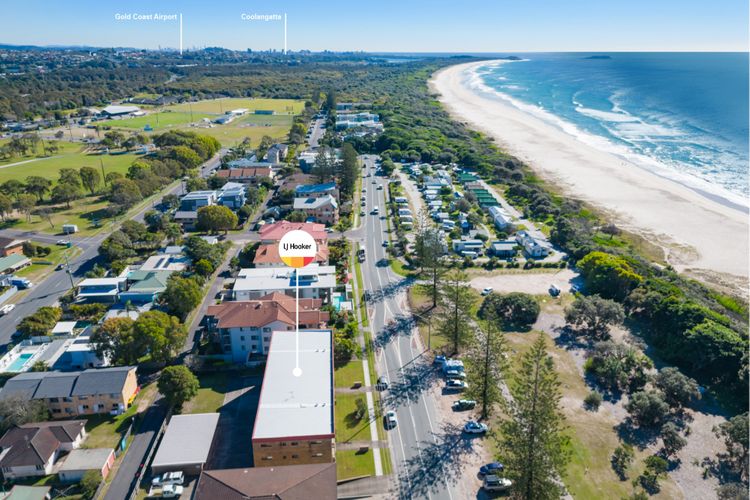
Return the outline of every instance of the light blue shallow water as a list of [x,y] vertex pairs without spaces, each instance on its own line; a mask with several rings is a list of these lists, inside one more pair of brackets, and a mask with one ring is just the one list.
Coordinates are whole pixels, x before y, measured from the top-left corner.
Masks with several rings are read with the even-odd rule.
[[583,140],[620,153],[627,152],[648,168],[659,169],[661,173],[692,186],[746,205],[749,191],[748,186],[748,53],[641,53],[559,54],[518,54],[524,60],[493,66],[485,66],[476,71],[485,90],[493,90],[506,99],[541,117],[553,115],[566,130]]

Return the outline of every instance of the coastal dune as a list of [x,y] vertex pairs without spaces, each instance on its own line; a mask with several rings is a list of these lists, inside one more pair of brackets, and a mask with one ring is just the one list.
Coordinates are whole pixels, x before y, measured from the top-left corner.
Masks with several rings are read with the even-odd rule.
[[433,76],[430,84],[453,117],[490,136],[507,151],[527,163],[536,173],[568,195],[582,200],[598,208],[620,227],[638,234],[664,249],[665,259],[679,271],[687,272],[712,282],[746,290],[748,273],[748,215],[746,211],[649,171],[615,155],[586,144],[556,126],[517,108],[500,97],[471,87],[472,71],[486,62],[457,65],[442,69]]

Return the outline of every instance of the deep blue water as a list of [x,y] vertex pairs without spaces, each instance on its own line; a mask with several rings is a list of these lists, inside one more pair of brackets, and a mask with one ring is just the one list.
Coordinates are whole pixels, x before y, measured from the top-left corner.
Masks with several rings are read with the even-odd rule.
[[732,193],[735,200],[748,198],[748,53],[603,53],[594,55],[610,58],[590,58],[593,54],[558,54],[521,54],[525,60],[480,68],[477,72],[483,83],[520,107],[552,122],[590,144],[629,156],[641,165],[699,188],[713,187],[712,191],[722,195]]

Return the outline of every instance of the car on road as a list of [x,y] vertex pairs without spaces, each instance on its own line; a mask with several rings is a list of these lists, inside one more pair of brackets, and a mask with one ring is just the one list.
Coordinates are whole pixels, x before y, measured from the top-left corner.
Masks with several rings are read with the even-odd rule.
[[386,376],[382,376],[378,378],[378,379],[376,387],[377,390],[387,390],[389,387],[389,381]]
[[326,233],[333,233],[333,228],[329,227],[328,226],[325,230]]
[[378,206],[374,206],[372,212],[373,215],[377,215],[379,212],[379,208]]
[[15,306],[15,304],[7,304],[0,307],[0,316],[3,316],[9,313],[14,310]]
[[184,482],[184,476],[183,472],[179,471],[173,472],[166,472],[160,475],[154,477],[151,482],[152,486],[164,486],[172,484],[177,485],[182,485]]
[[482,487],[485,491],[502,492],[509,490],[512,485],[512,481],[509,479],[500,477],[496,475],[489,475],[484,478],[484,481]]
[[383,190],[383,185],[378,185],[377,190]]
[[455,390],[462,391],[467,390],[468,386],[467,382],[461,380],[453,379],[448,379],[446,382],[446,389],[451,390]]
[[453,411],[463,411],[473,409],[476,405],[476,401],[472,400],[462,399],[461,400],[455,401],[452,405]]
[[61,263],[57,265],[55,269],[57,271],[61,270],[65,268],[65,265],[62,263]]
[[486,296],[492,293],[493,291],[493,287],[487,287],[483,289],[481,293],[482,296]]
[[474,434],[483,434],[488,431],[488,427],[486,424],[478,422],[471,420],[464,425],[463,430],[465,433]]
[[433,361],[433,365],[441,365],[446,361],[446,357],[443,355],[436,355]]
[[447,371],[446,370],[445,375],[447,379],[457,379],[462,380],[466,378],[466,376],[465,372],[453,369],[451,369]]
[[373,179],[372,184],[376,184],[376,182],[378,181],[374,180]]
[[389,429],[397,426],[397,419],[395,411],[391,410],[387,411],[384,417],[384,425],[386,429]]
[[57,241],[56,244],[61,246],[65,246],[69,244],[69,241],[65,239],[61,239]]

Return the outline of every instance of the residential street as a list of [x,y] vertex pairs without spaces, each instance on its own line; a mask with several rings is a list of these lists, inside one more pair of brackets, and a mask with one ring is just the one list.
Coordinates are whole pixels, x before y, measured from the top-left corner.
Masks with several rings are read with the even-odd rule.
[[[388,432],[399,498],[459,499],[474,496],[475,492],[463,491],[459,481],[462,474],[460,456],[471,447],[472,441],[462,438],[460,429],[443,423],[430,387],[437,382],[437,373],[427,360],[406,300],[406,290],[411,281],[393,273],[388,264],[383,241],[387,239],[385,215],[384,190],[377,190],[377,186],[386,183],[382,177],[366,177],[367,200],[365,221],[361,228],[350,233],[353,240],[366,248],[367,258],[362,266],[365,291],[369,291],[368,312],[374,337],[378,375],[388,377],[392,388],[384,393],[384,411],[395,409],[399,424]],[[368,170],[374,174],[375,157],[368,155],[363,157]],[[380,207],[380,215],[371,215],[374,206]]]

